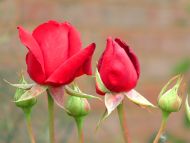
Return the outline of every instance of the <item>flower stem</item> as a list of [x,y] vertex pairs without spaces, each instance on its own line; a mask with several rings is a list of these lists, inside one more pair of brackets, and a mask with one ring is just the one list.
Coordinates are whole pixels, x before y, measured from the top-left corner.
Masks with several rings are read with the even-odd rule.
[[153,143],[159,143],[160,138],[164,132],[166,127],[167,121],[170,113],[162,111],[162,120],[160,128]]
[[126,114],[125,110],[124,101],[119,105],[118,104],[117,111],[118,109],[118,114],[120,122],[121,128],[122,130],[125,143],[131,143],[131,139],[130,138],[128,129],[126,119]]
[[78,133],[78,143],[84,143],[84,139],[83,128],[83,117],[78,117],[76,118],[75,119],[77,125]]
[[30,139],[30,141],[31,143],[35,143],[35,139],[32,128],[31,121],[31,108],[25,108],[23,109],[24,111],[26,122],[27,128]]
[[54,126],[54,103],[53,99],[50,94],[49,90],[47,90],[48,102],[48,111],[49,125],[49,137],[50,143],[55,143],[55,139]]

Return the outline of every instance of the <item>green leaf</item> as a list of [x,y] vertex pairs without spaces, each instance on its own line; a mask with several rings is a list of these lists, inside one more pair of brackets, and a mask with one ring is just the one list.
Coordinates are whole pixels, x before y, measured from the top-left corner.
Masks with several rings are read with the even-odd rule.
[[36,97],[40,95],[44,92],[45,92],[48,87],[49,86],[44,86],[36,84],[32,87],[32,88],[23,93],[22,96],[17,100],[13,102],[16,102],[25,101]]
[[136,91],[134,89],[128,92],[126,92],[124,93],[129,100],[138,105],[141,107],[151,107],[155,108],[157,107],[150,102],[144,97]]
[[185,59],[181,61],[174,67],[173,72],[175,74],[183,74],[188,72],[189,70],[190,72],[190,59]]
[[82,98],[93,99],[91,98],[97,99],[101,101],[103,100],[99,97],[87,94],[82,92],[76,91],[68,86],[65,86],[65,89],[66,93],[72,96],[81,97]]

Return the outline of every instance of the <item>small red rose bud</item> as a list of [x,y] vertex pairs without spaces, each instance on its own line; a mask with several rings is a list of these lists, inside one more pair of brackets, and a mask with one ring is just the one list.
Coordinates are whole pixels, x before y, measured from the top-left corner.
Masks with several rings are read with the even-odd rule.
[[[140,65],[138,59],[136,55],[133,51],[127,44],[127,43],[118,38],[112,39],[110,36],[107,40],[107,43],[106,48],[98,62],[97,69],[97,70],[99,74],[98,79],[96,75],[96,90],[98,94],[104,95],[108,90],[112,92],[127,92],[135,88],[136,85],[138,81],[140,74]],[[100,81],[99,79],[101,79],[101,83]]]

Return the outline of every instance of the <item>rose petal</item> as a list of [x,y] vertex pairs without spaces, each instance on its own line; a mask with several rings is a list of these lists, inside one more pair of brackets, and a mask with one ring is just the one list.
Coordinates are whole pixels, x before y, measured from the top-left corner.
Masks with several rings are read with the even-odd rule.
[[100,72],[102,64],[102,63],[105,57],[106,58],[111,58],[111,57],[113,54],[113,48],[112,44],[113,46],[112,39],[111,37],[108,37],[107,42],[106,49],[105,50],[101,56],[98,62],[98,63],[97,67]]
[[74,55],[79,52],[82,48],[82,42],[81,41],[79,32],[75,29],[77,28],[75,28],[70,24],[68,24],[70,28],[69,29],[69,36],[68,34],[69,38],[69,57],[73,56]]
[[140,73],[140,66],[139,61],[136,55],[133,51],[127,44],[127,43],[118,38],[115,38],[115,40],[123,49],[124,47],[124,49],[130,58],[136,70],[138,77],[139,79]]
[[39,26],[34,30],[32,35],[36,40],[40,46],[41,49],[44,57],[45,69],[47,77],[49,77],[56,68],[66,60],[69,56],[68,49],[69,51],[69,42],[68,40],[69,28],[67,24],[61,24],[57,22],[53,21],[48,21],[50,22],[44,23]]
[[20,39],[23,44],[29,49],[29,51],[26,57],[26,61],[29,75],[30,75],[32,79],[38,83],[43,83],[44,79],[45,79],[45,75],[44,66],[43,56],[41,52],[40,48],[37,42],[36,41],[29,32],[25,31],[22,27],[18,27]]
[[36,82],[40,84],[43,84],[45,80],[46,77],[45,76],[42,70],[41,66],[37,60],[36,59],[31,52],[27,52],[29,53],[26,55],[27,73],[28,71],[29,75],[31,78],[32,79]]
[[42,53],[38,44],[31,34],[27,31],[22,28],[23,27],[18,27],[19,35],[21,41],[29,50],[33,55],[37,61],[38,61],[41,66],[43,73],[44,71],[44,62]]
[[84,49],[80,51],[80,52],[73,56],[64,63],[48,78],[46,82],[52,84],[67,84],[71,82],[77,76],[79,72],[83,71],[83,74],[89,74],[89,71],[91,71],[91,66],[90,68],[89,64],[85,64],[88,63],[90,59],[91,60],[92,55],[95,49],[95,44],[91,44],[91,45]]

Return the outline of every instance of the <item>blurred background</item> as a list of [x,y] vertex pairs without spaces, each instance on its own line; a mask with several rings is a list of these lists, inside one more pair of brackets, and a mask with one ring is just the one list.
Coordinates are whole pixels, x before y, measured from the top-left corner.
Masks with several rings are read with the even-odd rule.
[[[139,83],[136,89],[143,95],[147,97],[150,101],[156,104],[157,97],[161,89],[171,76],[178,73],[182,73],[186,74],[186,88],[189,88],[188,82],[190,78],[189,74],[190,70],[190,0],[95,0],[4,0],[0,0],[0,95],[0,143],[27,143],[29,142],[25,124],[23,117],[23,112],[12,103],[14,93],[14,89],[5,84],[2,79],[6,79],[12,82],[18,82],[18,72],[26,69],[25,62],[26,48],[20,43],[16,27],[20,25],[31,31],[39,24],[51,19],[57,20],[60,22],[69,21],[80,31],[84,47],[91,42],[96,42],[97,46],[93,61],[93,70],[95,70],[96,61],[97,61],[105,47],[105,41],[108,36],[119,37],[127,41],[134,50],[138,56],[141,64],[141,75]],[[103,123],[99,130],[95,133],[96,124],[104,111],[104,105],[95,100],[91,100],[92,110],[91,114],[86,118],[85,127],[85,143],[123,143],[122,135],[120,129],[118,118],[115,112]],[[161,113],[155,109],[149,111],[142,109],[127,101],[126,106],[128,124],[133,143],[152,143],[151,139],[157,131],[160,125],[161,117]],[[189,123],[185,120],[184,111],[184,105],[179,113],[172,114],[169,120],[167,131],[169,143],[190,143],[190,132]],[[56,137],[57,143],[77,143],[77,135],[74,121],[60,108],[56,107]],[[39,96],[38,104],[34,107],[32,119],[33,126],[38,143],[48,143],[47,112],[47,105],[46,96]],[[81,89],[87,93],[96,95],[94,87],[94,80],[85,76],[77,80]],[[185,99],[185,94],[181,96]]]

